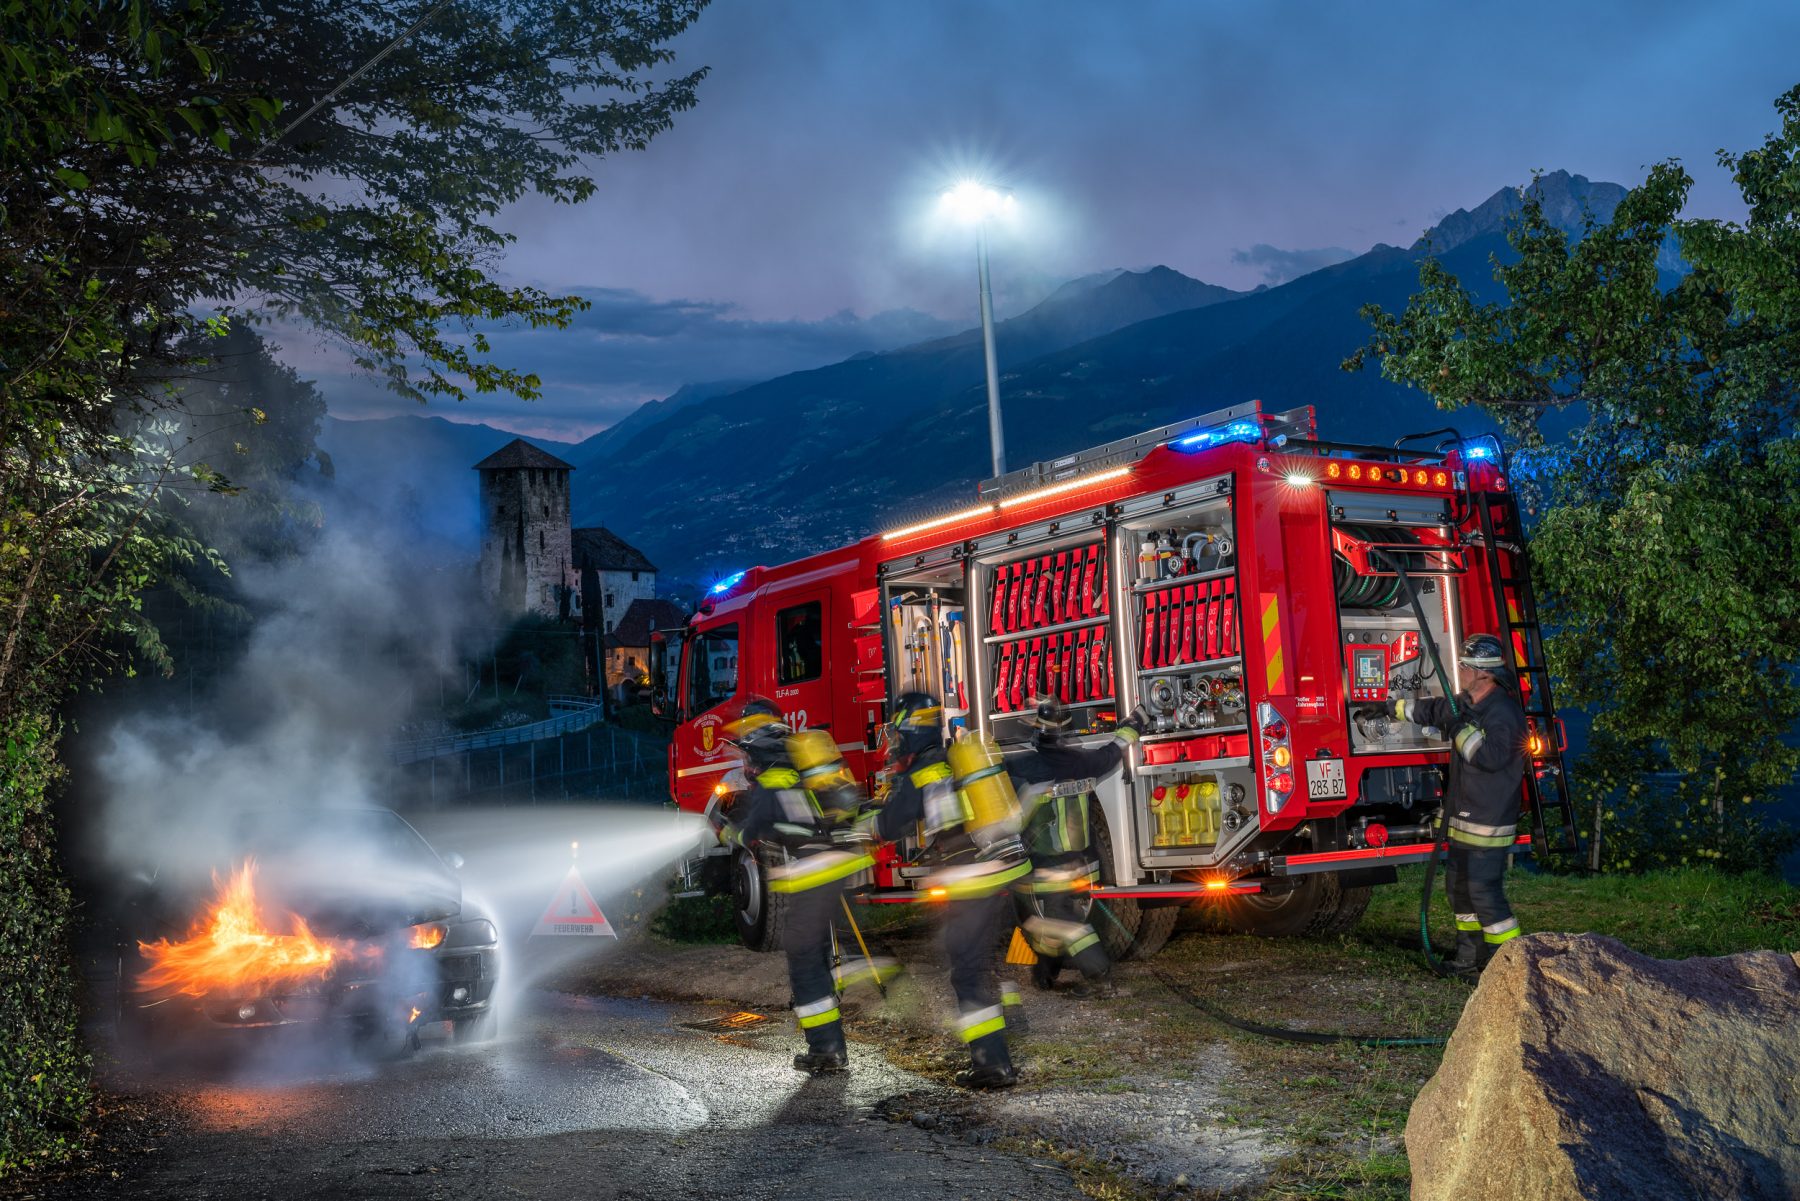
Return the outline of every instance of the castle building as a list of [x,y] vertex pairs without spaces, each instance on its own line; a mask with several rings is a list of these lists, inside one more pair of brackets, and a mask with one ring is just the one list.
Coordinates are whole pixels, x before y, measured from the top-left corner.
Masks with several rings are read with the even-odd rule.
[[576,583],[571,554],[569,464],[518,438],[474,466],[480,477],[481,536],[480,583],[483,596],[503,614],[531,613],[551,617],[569,617]]
[[610,636],[620,624],[634,601],[655,599],[657,568],[643,553],[604,526],[573,529],[571,559],[577,579],[579,612],[584,625],[599,628]]

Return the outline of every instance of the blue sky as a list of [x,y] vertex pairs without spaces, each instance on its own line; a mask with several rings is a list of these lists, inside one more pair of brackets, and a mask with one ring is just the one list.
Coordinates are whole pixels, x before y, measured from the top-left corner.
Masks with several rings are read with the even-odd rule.
[[[567,335],[500,335],[500,354],[546,376],[547,398],[523,413],[518,402],[486,398],[440,414],[566,437],[589,433],[684,382],[777,374],[974,321],[973,267],[966,232],[943,225],[932,202],[949,178],[976,171],[1013,187],[1020,200],[1017,226],[995,236],[994,277],[1001,311],[1018,311],[1063,279],[1109,268],[1165,264],[1207,281],[1246,289],[1381,242],[1407,244],[1445,212],[1472,205],[1541,167],[1632,185],[1652,161],[1679,156],[1696,175],[1695,215],[1734,216],[1734,194],[1713,152],[1754,146],[1775,124],[1771,101],[1800,79],[1800,4],[1767,0],[1457,3],[1260,0],[1101,4],[1054,0],[718,0],[676,45],[681,66],[711,66],[698,106],[644,152],[595,165],[601,193],[580,209],[524,203],[505,217],[518,240],[502,264],[508,278],[599,297],[596,313]],[[342,416],[406,411],[300,344],[293,357],[320,378]]]

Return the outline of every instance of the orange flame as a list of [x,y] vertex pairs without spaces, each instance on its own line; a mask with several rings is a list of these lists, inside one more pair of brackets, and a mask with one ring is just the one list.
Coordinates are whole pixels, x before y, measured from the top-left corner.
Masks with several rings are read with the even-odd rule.
[[215,993],[240,996],[323,979],[339,959],[357,956],[355,943],[316,937],[298,915],[289,915],[293,933],[279,934],[263,926],[255,891],[255,861],[247,860],[225,881],[214,880],[219,889],[215,904],[184,942],[139,943],[139,950],[151,966],[139,976],[138,987],[145,991],[175,992],[200,998]]

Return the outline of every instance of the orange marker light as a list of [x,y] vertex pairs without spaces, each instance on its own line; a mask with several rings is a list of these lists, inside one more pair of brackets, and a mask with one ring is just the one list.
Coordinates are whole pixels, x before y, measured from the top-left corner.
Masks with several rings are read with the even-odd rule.
[[1429,474],[1425,469],[1420,469],[1415,474],[1414,483],[1421,486],[1428,484],[1429,479]]
[[1435,486],[1440,487],[1448,486],[1448,476],[1446,472],[1438,471],[1433,475],[1433,482]]
[[929,899],[936,900],[940,900],[947,899],[949,894],[947,888],[943,887],[934,887],[929,889],[927,895]]
[[1340,478],[1342,471],[1341,466],[1334,462],[1327,465],[1327,474],[1328,478],[1335,479]]
[[1206,881],[1205,886],[1208,890],[1223,890],[1228,886],[1226,880],[1216,879]]
[[1277,746],[1271,756],[1276,766],[1283,768],[1289,766],[1291,759],[1291,750],[1285,746]]
[[1352,464],[1349,469],[1349,478],[1352,480],[1360,480],[1362,475],[1360,466]]

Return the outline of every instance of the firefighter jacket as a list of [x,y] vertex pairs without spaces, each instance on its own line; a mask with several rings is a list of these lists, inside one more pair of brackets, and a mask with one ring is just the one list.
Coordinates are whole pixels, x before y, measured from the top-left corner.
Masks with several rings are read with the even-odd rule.
[[922,883],[928,889],[942,888],[947,899],[968,899],[995,895],[1026,874],[1031,866],[1018,839],[1007,839],[983,850],[969,833],[972,811],[967,798],[954,787],[952,770],[941,746],[920,752],[906,770],[896,776],[885,803],[874,815],[874,830],[883,841],[897,842],[916,830],[922,832],[926,861],[932,869]]
[[1120,768],[1129,739],[1116,738],[1092,749],[1064,744],[1038,745],[1009,760],[1008,769],[1017,784],[1025,814],[1024,839],[1034,861],[1053,861],[1075,857],[1086,858],[1092,840],[1088,812],[1096,780]]
[[[1448,836],[1453,841],[1476,848],[1510,847],[1514,843],[1521,806],[1521,789],[1527,754],[1527,727],[1521,704],[1507,688],[1495,688],[1478,704],[1462,693],[1457,699],[1462,718],[1459,723],[1446,697],[1406,701],[1405,718],[1423,725],[1434,726],[1451,733],[1459,762],[1453,765]],[[1470,725],[1480,728],[1479,739],[1464,731]]]
[[784,861],[769,868],[769,889],[774,893],[794,893],[831,883],[855,884],[861,881],[854,879],[873,867],[873,860],[863,847],[841,845],[814,795],[799,786],[799,775],[792,767],[779,766],[761,772],[736,808],[725,835],[727,841],[746,847],[758,842],[774,844],[785,852]]

